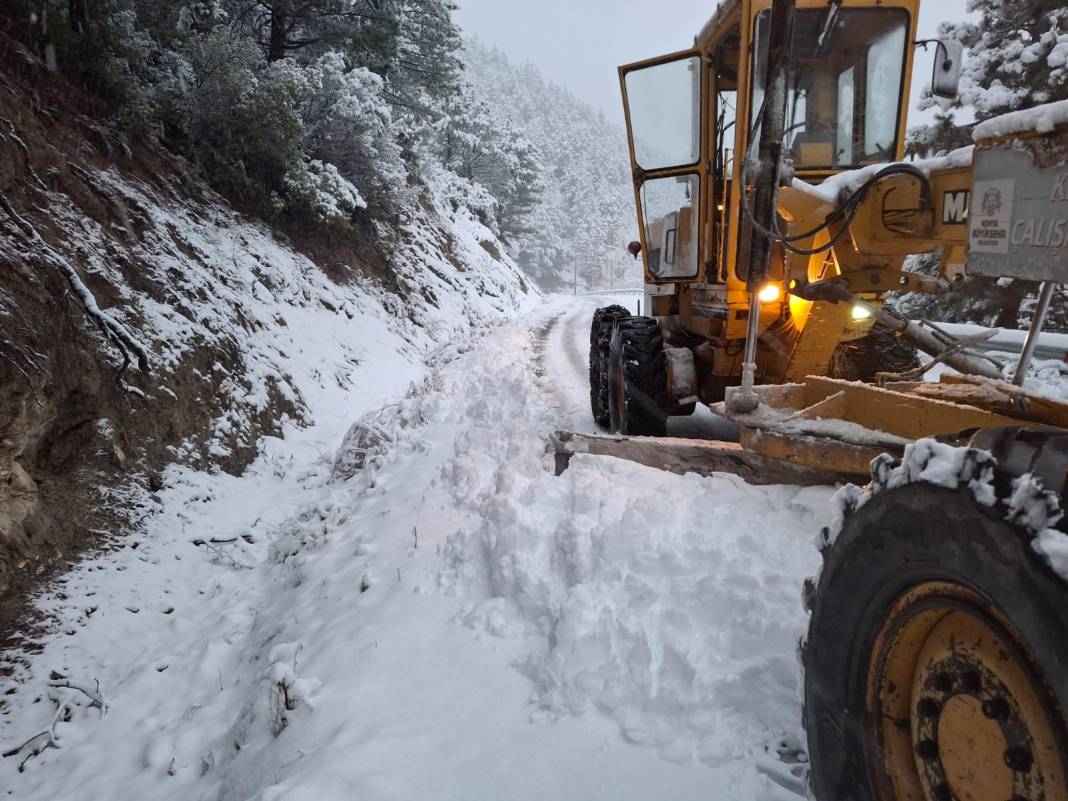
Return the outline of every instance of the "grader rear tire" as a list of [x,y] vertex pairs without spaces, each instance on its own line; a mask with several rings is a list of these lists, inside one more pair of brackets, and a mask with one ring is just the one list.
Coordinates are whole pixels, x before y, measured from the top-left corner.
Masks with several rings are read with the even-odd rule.
[[619,304],[597,309],[594,314],[591,326],[589,360],[589,373],[591,412],[598,426],[607,429],[611,423],[608,403],[608,387],[607,378],[610,340],[615,323],[619,320],[629,316],[629,311]]
[[807,642],[803,648],[805,720],[809,746],[811,791],[819,801],[1068,801],[1068,586],[1032,548],[1032,533],[1005,521],[998,510],[978,503],[967,488],[953,490],[923,482],[881,491],[848,517],[836,540],[824,550],[824,566],[817,584],[806,587],[811,613]]

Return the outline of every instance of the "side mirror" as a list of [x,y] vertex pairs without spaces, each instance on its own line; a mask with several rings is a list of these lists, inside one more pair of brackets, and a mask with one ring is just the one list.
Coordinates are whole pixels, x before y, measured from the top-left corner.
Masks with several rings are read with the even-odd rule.
[[949,39],[938,39],[936,43],[935,57],[931,85],[932,94],[938,97],[952,99],[958,96],[960,76],[963,64],[963,44],[957,40]]
[[628,252],[636,259],[637,259],[642,249],[641,243],[638,241],[631,241],[627,247]]

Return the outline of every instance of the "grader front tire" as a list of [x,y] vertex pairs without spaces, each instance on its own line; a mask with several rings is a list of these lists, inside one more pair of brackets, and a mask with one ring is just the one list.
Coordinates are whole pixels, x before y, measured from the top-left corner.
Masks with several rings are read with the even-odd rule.
[[969,491],[918,483],[882,491],[851,515],[824,554],[824,566],[812,596],[810,625],[803,656],[805,671],[805,724],[809,742],[811,790],[820,801],[1068,801],[1068,587],[1031,547],[1032,534],[1003,520],[997,510],[978,504]]
[[596,309],[591,324],[589,360],[589,373],[591,412],[598,426],[607,429],[610,424],[610,415],[608,403],[608,367],[610,340],[616,322],[629,316],[629,311],[619,304]]
[[665,436],[668,414],[667,365],[662,334],[656,320],[648,317],[629,316],[616,321],[610,344],[607,381],[610,430],[614,433],[649,436]]

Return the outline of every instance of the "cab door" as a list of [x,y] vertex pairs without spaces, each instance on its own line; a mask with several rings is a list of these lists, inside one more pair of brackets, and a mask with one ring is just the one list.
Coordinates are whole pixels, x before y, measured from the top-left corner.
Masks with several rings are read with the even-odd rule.
[[707,62],[699,51],[687,50],[620,67],[619,72],[625,111],[631,163],[646,279],[647,283],[669,283],[701,280],[704,244],[701,235],[706,199],[703,183],[708,173],[704,105]]

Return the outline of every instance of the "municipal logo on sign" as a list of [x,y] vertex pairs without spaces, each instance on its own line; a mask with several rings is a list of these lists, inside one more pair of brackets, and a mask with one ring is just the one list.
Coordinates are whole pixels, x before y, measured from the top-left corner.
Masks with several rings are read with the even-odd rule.
[[996,216],[1003,206],[1001,191],[995,187],[990,187],[983,193],[982,208],[984,216]]
[[1015,183],[1012,179],[976,182],[974,189],[978,205],[970,219],[969,243],[972,250],[982,253],[1007,253],[1009,246],[1009,230],[1013,207]]
[[965,190],[946,191],[943,196],[943,204],[942,223],[950,225],[962,225],[967,223],[970,192]]

